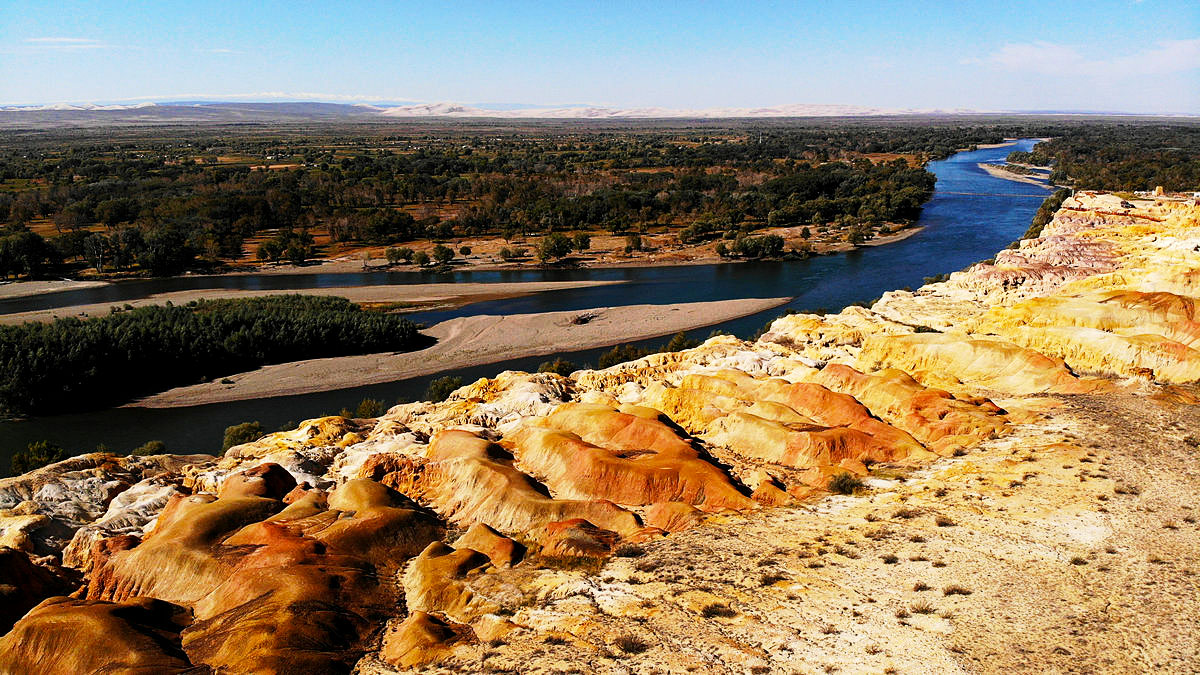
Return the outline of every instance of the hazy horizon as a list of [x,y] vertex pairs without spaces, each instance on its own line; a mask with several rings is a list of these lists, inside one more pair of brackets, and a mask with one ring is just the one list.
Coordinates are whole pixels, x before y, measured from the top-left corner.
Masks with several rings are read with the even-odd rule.
[[650,3],[499,5],[469,1],[450,6],[377,2],[350,2],[331,9],[287,3],[161,3],[150,8],[114,7],[88,0],[62,3],[0,2],[0,105],[198,100],[243,102],[292,100],[349,103],[455,103],[485,107],[577,107],[693,109],[769,107],[802,103],[900,109],[1200,114],[1200,4],[1178,0],[1113,0],[1093,3],[1055,2],[972,3],[931,9],[919,3],[700,3],[666,6]]

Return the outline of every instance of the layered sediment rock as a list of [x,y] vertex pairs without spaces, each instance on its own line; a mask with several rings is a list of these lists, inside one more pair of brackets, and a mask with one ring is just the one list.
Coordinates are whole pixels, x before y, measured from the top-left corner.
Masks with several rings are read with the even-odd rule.
[[[800,511],[770,508],[826,495],[841,473],[873,485],[895,485],[891,477],[951,456],[969,456],[983,443],[1012,443],[997,472],[1012,489],[1031,478],[1015,456],[1048,407],[1077,395],[1145,393],[1170,406],[1198,401],[1182,384],[1200,380],[1200,207],[1181,199],[1141,200],[1130,210],[1110,195],[1081,194],[1069,199],[1039,237],[919,290],[890,292],[871,308],[852,307],[838,314],[781,317],[755,343],[718,335],[696,348],[563,376],[509,372],[462,387],[442,403],[400,404],[376,420],[318,419],[230,450],[222,457],[119,458],[95,453],[0,482],[0,568],[21,583],[0,587],[12,601],[14,628],[0,643],[0,670],[38,672],[106,670],[329,671],[390,672],[437,663],[471,671],[508,640],[513,655],[540,653],[546,643],[602,656],[615,617],[631,617],[622,651],[640,653],[633,635],[662,616],[685,611],[718,621],[738,613],[716,600],[721,589],[749,604],[780,582],[768,560],[750,581],[717,576],[692,589],[636,591],[641,584],[668,584],[654,572],[664,561],[620,562],[682,543],[737,534],[730,522]],[[725,646],[699,660],[659,664],[671,671],[800,651],[782,632],[776,644],[742,650]],[[775,635],[771,616],[733,620],[714,645]],[[915,518],[935,507],[940,488],[923,492],[895,518]],[[718,558],[684,561],[696,576],[728,566]],[[1083,452],[1046,444],[1037,452],[1083,463]],[[851,542],[825,543],[849,561]],[[599,669],[590,655],[571,665]],[[589,573],[605,564],[605,581]]]

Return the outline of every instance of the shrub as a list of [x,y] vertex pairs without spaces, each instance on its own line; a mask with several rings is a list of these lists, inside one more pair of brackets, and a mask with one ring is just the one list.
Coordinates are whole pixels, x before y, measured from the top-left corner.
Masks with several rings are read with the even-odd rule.
[[775,572],[768,572],[761,575],[760,580],[760,585],[766,587],[782,581],[788,580],[788,576]]
[[255,441],[263,437],[266,433],[260,422],[253,421],[231,426],[225,429],[222,446],[222,453],[235,446]]
[[973,592],[961,585],[954,584],[944,587],[943,592],[944,596],[961,595],[965,596],[969,595]]
[[697,347],[701,344],[699,340],[689,339],[685,332],[681,331],[673,336],[671,340],[659,351],[664,352],[676,352]]
[[842,472],[830,478],[828,485],[830,491],[838,494],[849,495],[864,487],[863,481],[847,472]]
[[358,418],[378,418],[386,412],[386,407],[382,400],[368,398],[364,398],[358,405],[354,413],[353,417]]
[[570,361],[561,358],[557,358],[553,361],[548,361],[540,364],[537,372],[542,373],[555,373],[564,377],[579,369],[578,365]]
[[25,450],[14,453],[10,461],[10,475],[20,475],[62,460],[66,457],[65,452],[62,448],[45,440],[41,440],[29,444]]
[[629,558],[639,557],[645,555],[646,552],[644,548],[635,544],[625,544],[620,546],[615,550],[614,555],[618,557]]
[[414,255],[413,249],[405,247],[396,248],[390,247],[385,250],[385,255],[386,259],[389,264],[397,264],[401,262],[411,262]]
[[627,635],[617,638],[614,644],[623,652],[629,654],[639,654],[645,652],[651,645],[636,637]]
[[911,610],[913,613],[925,615],[935,613],[935,608],[930,603],[923,601],[922,601],[911,604]]
[[465,256],[472,254],[472,247],[464,245],[459,248],[459,254]]
[[946,516],[942,515],[938,515],[935,519],[935,524],[939,527],[946,527],[953,526],[956,524],[954,520]]
[[457,376],[443,376],[430,382],[425,395],[427,400],[434,403],[445,401],[454,391],[463,385],[463,381],[461,377]]
[[152,440],[145,443],[141,446],[133,450],[131,454],[137,456],[146,456],[166,454],[167,450],[166,444],[160,440]]
[[725,604],[717,603],[707,604],[700,613],[707,618],[721,617],[725,618],[729,618],[737,615],[737,612]]

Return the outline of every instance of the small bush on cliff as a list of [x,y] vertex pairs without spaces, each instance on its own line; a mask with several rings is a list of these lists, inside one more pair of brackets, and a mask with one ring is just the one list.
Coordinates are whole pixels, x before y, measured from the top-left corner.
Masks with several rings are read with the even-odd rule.
[[152,440],[145,443],[141,446],[133,450],[131,454],[135,456],[144,456],[159,455],[167,453],[167,446],[162,440]]
[[10,463],[11,468],[10,475],[20,475],[66,458],[66,454],[63,449],[45,440],[41,440],[28,445],[25,451],[17,451],[12,457]]
[[222,453],[235,446],[255,441],[264,436],[266,432],[260,422],[253,421],[231,426],[225,429],[222,447]]
[[863,481],[847,472],[843,472],[834,476],[829,480],[828,487],[830,491],[838,494],[849,495],[862,488],[864,485]]
[[578,365],[570,361],[561,358],[557,358],[553,361],[549,361],[541,363],[538,368],[538,373],[555,373],[564,377],[568,376],[574,371],[579,369]]
[[1059,189],[1044,201],[1036,213],[1030,226],[1022,237],[1022,239],[1031,239],[1039,237],[1045,225],[1050,222],[1056,212],[1061,206],[1065,199],[1070,196],[1071,191],[1067,189]]
[[386,412],[387,408],[383,401],[369,398],[365,398],[360,401],[357,407],[353,411],[347,408],[341,409],[340,416],[347,418],[357,418],[361,419],[370,418],[376,418],[381,416]]
[[443,376],[430,382],[425,396],[428,401],[435,403],[445,401],[453,391],[459,388],[463,385],[463,381],[461,377],[457,376]]

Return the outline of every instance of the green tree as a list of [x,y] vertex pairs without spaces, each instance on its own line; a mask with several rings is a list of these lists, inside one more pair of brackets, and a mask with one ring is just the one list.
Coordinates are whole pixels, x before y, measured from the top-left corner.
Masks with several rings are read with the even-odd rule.
[[167,445],[162,440],[151,440],[133,450],[131,454],[137,456],[145,456],[167,454]]
[[445,401],[454,391],[463,385],[463,381],[461,377],[457,376],[443,376],[430,382],[425,395],[427,400],[434,403]]
[[439,244],[432,249],[432,258],[439,264],[446,264],[456,256],[452,248]]
[[555,232],[541,238],[538,243],[537,253],[539,259],[543,262],[564,257],[570,254],[573,245],[571,240],[564,235],[560,233]]
[[10,461],[11,470],[10,475],[21,475],[42,467],[66,459],[65,451],[60,447],[45,440],[41,440],[29,444],[25,450],[15,452]]
[[591,246],[591,240],[589,234],[580,232],[575,234],[572,238],[572,245],[575,250],[581,252],[589,250]]
[[386,411],[386,407],[383,401],[377,399],[363,398],[358,405],[355,411],[354,417],[359,418],[376,418],[382,416]]
[[418,266],[425,266],[430,262],[430,258],[429,254],[423,251],[419,251],[414,253],[412,262]]
[[579,369],[578,365],[572,362],[559,357],[552,361],[547,361],[540,364],[537,372],[542,373],[548,372],[558,374],[563,376],[567,376]]
[[225,429],[222,447],[222,453],[235,446],[256,441],[264,436],[266,432],[260,422],[253,421],[231,426]]
[[660,350],[663,352],[675,352],[693,348],[701,345],[700,341],[688,338],[685,332],[681,331],[673,336],[671,340]]

